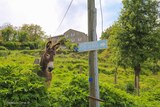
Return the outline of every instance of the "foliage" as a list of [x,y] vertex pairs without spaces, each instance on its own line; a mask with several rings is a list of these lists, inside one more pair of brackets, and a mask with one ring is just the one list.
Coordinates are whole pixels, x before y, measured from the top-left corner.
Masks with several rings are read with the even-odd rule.
[[8,25],[2,26],[1,27],[2,29],[0,31],[0,46],[2,46],[6,47],[6,48],[11,50],[24,49],[33,49],[44,48],[44,42],[43,38],[45,37],[44,31],[42,31],[42,28],[38,25],[30,24],[32,25],[25,24],[21,27],[16,27],[9,24]]
[[[44,81],[34,73],[30,70],[26,70],[20,66],[20,67],[17,65],[7,65],[5,66],[1,66],[0,69],[0,97],[1,95],[0,102],[1,100],[0,105],[3,106],[7,106],[11,104],[9,103],[13,103],[13,105],[22,106],[21,104],[26,104],[30,106],[35,106],[37,107],[41,105],[49,106],[50,105],[49,100],[46,89],[44,85]],[[16,104],[17,103],[19,104]]]
[[74,47],[78,46],[77,45],[76,43],[72,43],[70,40],[66,40],[65,43],[64,43],[67,48],[68,49],[72,51],[74,51]]
[[0,46],[0,50],[6,50],[8,49],[3,46]]
[[44,31],[42,31],[42,29],[39,25],[29,24],[31,25],[26,24],[22,25],[21,29],[20,29],[22,33],[21,36],[25,36],[24,40],[25,38],[27,40],[28,39],[30,41],[37,41],[37,40],[42,38],[44,35]]
[[121,57],[133,67],[137,66],[139,64],[143,63],[147,58],[152,56],[152,51],[155,49],[154,44],[160,45],[160,41],[157,41],[153,34],[155,29],[158,27],[157,21],[157,2],[152,0],[147,0],[142,2],[142,0],[123,0],[123,8],[121,12],[120,21],[119,19],[120,26],[122,29],[117,37],[118,46],[120,50],[119,50]]
[[0,46],[2,46],[10,50],[22,50],[26,49],[31,50],[35,49],[44,48],[44,42],[40,41],[42,42],[2,42],[1,41]]
[[123,7],[121,11],[121,14],[117,23],[117,26],[119,30],[115,30],[115,33],[112,34],[114,35],[109,37],[114,38],[109,42],[114,45],[111,50],[113,53],[113,60],[115,57],[115,65],[119,65],[119,61],[121,66],[122,65],[126,67],[127,66],[129,66],[133,68],[135,73],[135,88],[137,89],[137,93],[139,96],[139,77],[141,69],[141,65],[149,58],[153,58],[154,54],[158,55],[155,51],[160,44],[159,40],[160,36],[155,35],[158,33],[155,33],[159,26],[157,22],[157,12],[158,14],[157,5],[158,7],[157,1],[149,0],[141,1],[143,0],[123,0],[122,3],[123,3]]
[[6,26],[2,31],[1,29],[1,35],[3,39],[3,41],[7,41],[14,40],[16,35],[16,31],[14,29],[12,25],[10,25]]
[[10,51],[6,50],[1,50],[0,53],[0,57],[5,57],[11,54]]
[[24,31],[20,31],[18,34],[18,41],[21,42],[25,42],[29,41],[28,33]]
[[101,91],[100,89],[101,94],[101,98],[105,101],[102,106],[107,107],[114,107],[118,105],[118,107],[133,107],[137,106],[136,101],[134,98],[135,97],[133,97],[128,94],[127,94],[124,92],[118,89],[114,89],[116,88],[110,86],[106,84],[102,84],[100,87]]
[[64,99],[61,101],[62,106],[71,107],[77,106],[80,107],[88,107],[88,99],[87,101],[88,93],[88,85],[87,78],[86,76],[81,74],[82,75],[78,75],[74,76],[69,84],[69,86],[63,88],[61,97]]
[[126,86],[126,91],[129,93],[133,93],[135,90],[133,83],[134,82],[128,82]]
[[110,36],[111,35],[113,34],[111,33],[114,28],[115,27],[116,27],[114,23],[113,25],[108,28],[102,33],[101,38],[102,39],[108,39]]
[[[32,106],[37,107],[41,106],[70,107],[78,106],[79,107],[88,107],[88,99],[89,93],[88,84],[89,86],[88,79],[88,67],[87,54],[78,54],[74,53],[66,54],[60,54],[56,55],[54,62],[55,69],[53,71],[53,79],[51,83],[51,86],[47,88],[44,82],[44,79],[37,76],[36,72],[40,70],[39,65],[33,65],[34,59],[39,57],[42,51],[38,50],[25,50],[21,51],[11,51],[7,57],[0,57],[0,97],[0,106]],[[126,70],[130,74],[126,74],[120,66],[118,76],[119,81],[118,84],[114,85],[113,80],[113,72],[112,72],[114,68],[111,63],[107,62],[100,61],[99,64],[100,99],[105,100],[99,104],[103,107],[108,107],[106,106],[113,107],[117,106],[120,107],[149,107],[153,106],[158,107],[159,105],[159,87],[160,89],[159,80],[159,74],[152,76],[151,74],[147,75],[142,75],[141,80],[142,86],[141,84],[142,93],[140,97],[136,97],[132,92],[129,93],[133,88],[130,81],[132,81],[133,76],[133,72],[128,67]],[[144,69],[148,70],[147,65],[144,64]],[[16,104],[10,104],[11,102]]]

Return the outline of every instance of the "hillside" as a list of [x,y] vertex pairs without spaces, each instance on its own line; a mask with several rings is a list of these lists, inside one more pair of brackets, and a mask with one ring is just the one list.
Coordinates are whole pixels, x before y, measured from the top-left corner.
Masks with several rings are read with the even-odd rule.
[[[0,60],[0,106],[13,106],[20,107],[25,104],[31,107],[47,106],[66,107],[88,107],[88,95],[89,97],[88,88],[88,63],[87,59],[88,59],[87,53],[83,53],[79,54],[70,52],[64,53],[60,53],[56,55],[54,63],[55,68],[52,73],[53,77],[50,87],[47,87],[44,82],[44,79],[37,76],[35,72],[39,70],[39,66],[34,64],[33,65],[34,60],[40,56],[38,50],[31,51],[1,51],[0,54],[1,55]],[[142,70],[140,82],[140,97],[136,96],[134,90],[134,74],[132,69],[128,68],[125,71],[122,67],[118,69],[117,84],[114,84],[114,68],[112,64],[99,53],[99,74],[100,94],[100,98],[104,100],[104,102],[101,102],[101,107],[158,107],[160,102],[160,74],[154,75],[149,70],[145,64]]]

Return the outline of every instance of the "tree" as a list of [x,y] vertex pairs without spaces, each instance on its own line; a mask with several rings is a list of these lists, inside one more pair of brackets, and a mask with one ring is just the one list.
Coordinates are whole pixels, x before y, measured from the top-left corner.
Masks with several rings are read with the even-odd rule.
[[[119,53],[120,56],[122,61],[134,68],[135,76],[135,88],[137,89],[137,93],[139,96],[139,79],[141,67],[141,65],[144,61],[152,56],[154,52],[152,51],[156,49],[155,45],[159,45],[160,43],[160,42],[156,40],[155,36],[153,34],[157,28],[158,27],[157,20],[157,12],[158,14],[157,8],[158,4],[156,1],[152,0],[123,0],[123,7],[119,20],[119,24],[121,28],[116,38],[117,46]],[[159,36],[156,38],[160,38]]]
[[3,41],[12,41],[14,38],[16,34],[16,32],[13,27],[12,25],[7,25],[9,26],[5,26],[1,31],[1,35],[3,39]]
[[157,44],[153,44],[154,46],[154,50],[152,50],[152,56],[149,60],[152,64],[151,63],[152,67],[151,69],[153,74],[157,74],[157,73],[160,69],[158,62],[160,59],[160,54],[159,56],[160,50],[160,44],[158,44],[159,41],[160,43],[160,36],[159,38],[160,34],[160,27],[158,28],[157,28],[153,34],[154,38],[155,38],[154,43],[155,43]]
[[114,68],[113,73],[114,71],[114,83],[117,84],[117,80],[118,68],[119,66],[123,66],[124,67],[122,63],[123,63],[122,60],[120,60],[119,48],[115,47],[118,45],[116,39],[117,35],[118,37],[118,33],[121,29],[120,26],[118,22],[115,22],[115,23],[104,31],[101,37],[101,39],[107,39],[108,43],[108,47],[107,50],[103,51],[102,55],[103,54],[105,54],[105,56],[109,59],[110,63]]
[[108,28],[103,32],[102,33],[101,37],[99,38],[104,39],[108,39],[110,35],[111,29],[112,31],[113,26],[111,26]]
[[28,40],[28,36],[27,32],[23,31],[19,31],[18,36],[18,41],[21,42],[27,42]]
[[115,34],[116,33],[115,30],[116,29],[118,28],[117,24],[119,23],[115,22],[114,24],[105,30],[102,34],[100,38],[103,39],[109,39],[110,36]]
[[30,24],[32,25],[24,24],[21,29],[21,31],[25,32],[29,35],[28,36],[29,41],[35,41],[42,38],[44,35],[44,31],[42,31],[42,28],[38,25]]

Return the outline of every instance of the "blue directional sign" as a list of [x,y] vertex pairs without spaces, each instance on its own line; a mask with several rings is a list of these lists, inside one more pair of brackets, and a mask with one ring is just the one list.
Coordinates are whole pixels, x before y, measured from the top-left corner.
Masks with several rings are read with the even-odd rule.
[[92,51],[94,50],[105,49],[107,48],[107,41],[105,40],[101,40],[99,41],[88,42],[80,43],[78,46],[78,52]]

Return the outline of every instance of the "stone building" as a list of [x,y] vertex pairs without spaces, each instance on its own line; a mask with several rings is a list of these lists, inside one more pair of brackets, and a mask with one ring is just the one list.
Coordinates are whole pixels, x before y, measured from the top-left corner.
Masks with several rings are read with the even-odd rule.
[[55,44],[60,38],[64,37],[69,40],[73,43],[78,43],[87,42],[88,40],[88,36],[84,33],[76,30],[70,29],[67,31],[62,35],[55,36],[47,39],[50,40],[52,40]]

